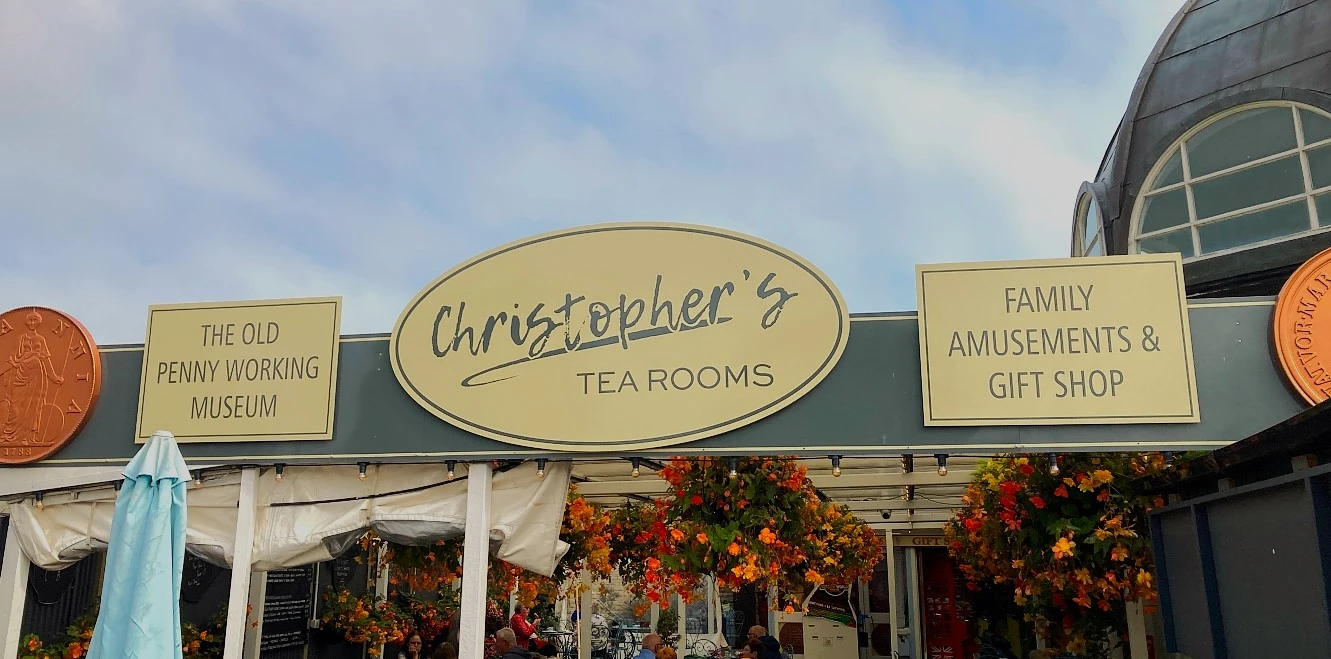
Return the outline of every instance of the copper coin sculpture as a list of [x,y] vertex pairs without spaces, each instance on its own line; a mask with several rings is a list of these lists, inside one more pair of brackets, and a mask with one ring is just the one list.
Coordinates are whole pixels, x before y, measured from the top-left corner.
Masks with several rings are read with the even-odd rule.
[[0,314],[0,464],[20,464],[38,461],[55,454],[75,436],[87,421],[99,396],[101,383],[101,355],[86,328],[74,318],[56,310],[42,307],[22,307]]
[[1273,342],[1278,361],[1290,383],[1309,404],[1315,405],[1331,397],[1331,343],[1331,248],[1318,254],[1299,267],[1285,283],[1277,300],[1273,321]]

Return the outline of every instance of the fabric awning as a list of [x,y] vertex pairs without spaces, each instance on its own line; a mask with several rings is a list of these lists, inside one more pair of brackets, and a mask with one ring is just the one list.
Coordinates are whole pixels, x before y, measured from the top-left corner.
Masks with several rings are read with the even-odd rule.
[[[353,466],[286,467],[281,482],[267,469],[258,486],[253,570],[265,571],[327,561],[341,554],[370,529],[394,543],[420,546],[462,535],[466,524],[466,477],[445,483],[445,472],[436,464],[388,464],[369,467],[363,481]],[[554,462],[547,464],[544,478],[537,478],[535,465],[528,463],[493,475],[490,534],[492,556],[549,577],[569,546],[558,539],[570,482],[571,462]],[[40,510],[29,500],[10,505],[11,520],[17,527],[20,546],[31,562],[51,571],[66,568],[94,551],[104,550],[109,539],[115,492],[109,488],[47,496]],[[190,490],[188,500],[187,549],[200,557],[219,566],[231,567],[240,487],[237,472],[210,478],[202,486]]]

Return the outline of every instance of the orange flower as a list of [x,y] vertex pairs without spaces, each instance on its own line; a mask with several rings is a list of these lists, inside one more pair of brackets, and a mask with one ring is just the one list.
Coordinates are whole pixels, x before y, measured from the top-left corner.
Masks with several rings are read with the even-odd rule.
[[789,604],[785,606],[784,611],[787,614],[792,614],[796,611],[795,610],[793,606]]
[[695,537],[698,543],[705,544],[708,542],[708,536],[703,532],[699,532]]
[[742,547],[738,544],[734,542],[729,544],[727,549],[728,553],[732,556],[738,556],[742,551]]
[[764,528],[760,531],[759,540],[765,544],[772,544],[776,539],[775,535],[769,528]]
[[1128,557],[1129,553],[1126,547],[1122,545],[1116,545],[1111,552],[1111,559],[1115,561],[1123,561]]
[[1072,556],[1075,551],[1075,545],[1068,538],[1064,537],[1058,540],[1052,547],[1053,552],[1056,559],[1061,559]]
[[670,533],[672,538],[676,541],[680,541],[684,539],[685,535],[681,530],[677,529],[671,529]]

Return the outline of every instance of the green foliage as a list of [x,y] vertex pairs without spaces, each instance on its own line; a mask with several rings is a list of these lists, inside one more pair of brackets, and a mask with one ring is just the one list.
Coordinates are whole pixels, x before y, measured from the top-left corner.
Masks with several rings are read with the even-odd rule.
[[672,637],[678,633],[678,627],[679,613],[673,606],[660,611],[656,628],[656,632],[664,638]]

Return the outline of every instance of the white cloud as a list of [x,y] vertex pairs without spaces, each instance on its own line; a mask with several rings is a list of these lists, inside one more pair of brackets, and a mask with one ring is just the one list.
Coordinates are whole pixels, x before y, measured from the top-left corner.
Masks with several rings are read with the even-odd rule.
[[173,3],[147,0],[117,3],[7,3],[0,11],[0,75],[0,220],[13,248],[0,277],[0,306],[55,305],[83,319],[102,342],[141,341],[145,306],[157,302],[341,294],[346,297],[345,332],[387,331],[407,297],[439,273],[473,253],[552,227],[631,218],[711,223],[756,234],[799,251],[829,272],[858,311],[913,307],[914,262],[1063,255],[1074,194],[1079,181],[1092,175],[1148,50],[1172,13],[1152,0],[1018,3],[1060,18],[1071,45],[1045,67],[979,71],[954,53],[919,46],[894,19],[866,3],[771,2],[532,5],[517,3]]

